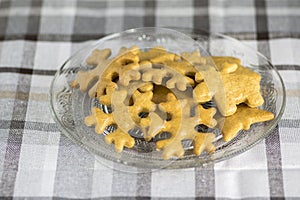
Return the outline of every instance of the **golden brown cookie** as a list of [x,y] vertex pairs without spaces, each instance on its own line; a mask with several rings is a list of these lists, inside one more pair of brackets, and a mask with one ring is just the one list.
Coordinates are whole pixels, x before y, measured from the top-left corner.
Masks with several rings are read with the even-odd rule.
[[[153,93],[154,92],[150,91],[142,93],[137,90],[133,93],[132,97],[133,99],[133,105],[131,106],[129,106],[129,110],[131,117],[135,123],[139,124],[141,119],[139,116],[139,114],[143,112],[148,113],[155,110],[156,108],[156,106],[154,102],[152,101]],[[145,117],[144,120],[146,119]]]
[[168,53],[155,57],[149,60],[154,64],[161,64],[160,67],[168,71],[169,76],[168,77],[172,74],[171,78],[167,83],[167,87],[171,89],[176,88],[180,90],[181,91],[185,91],[188,86],[194,87],[195,84],[194,77],[198,70],[194,65],[199,65],[205,63],[205,58],[200,57],[200,53],[198,52],[184,52],[181,57],[177,55]]
[[[133,53],[137,53],[136,47],[128,48],[122,47],[119,52],[118,55],[113,58],[109,59],[111,52],[109,49],[99,50],[94,50],[89,58],[87,58],[87,63],[97,66],[94,69],[86,71],[81,70],[77,73],[77,77],[71,84],[72,87],[79,87],[82,92],[86,92],[89,89],[88,93],[90,97],[94,97],[97,89],[98,95],[102,95],[106,87],[106,84],[110,84],[110,83],[115,81],[115,79],[119,77],[119,74],[123,72],[121,71],[126,69],[126,67],[120,67],[123,66],[127,66],[133,67],[130,64],[139,62],[139,57]],[[101,87],[98,86],[101,85]]]
[[213,153],[215,149],[214,145],[213,144],[214,137],[215,137],[213,133],[199,133],[192,129],[190,128],[195,126],[195,124],[199,123],[198,118],[196,117],[187,117],[182,119],[181,123],[177,130],[173,130],[172,137],[164,140],[158,141],[156,145],[157,149],[163,149],[163,158],[165,159],[169,159],[174,156],[181,158],[184,154],[184,149],[182,145],[182,141],[185,140],[193,140],[194,152],[197,156],[198,155],[204,151],[206,151],[209,153]]
[[90,56],[87,60],[88,65],[89,64],[98,66],[93,69],[88,71],[79,71],[76,78],[71,84],[72,87],[79,87],[82,92],[87,92],[87,90],[91,87],[94,89],[90,89],[89,94],[92,98],[94,96],[95,92],[95,87],[92,85],[93,81],[97,80],[101,77],[99,77],[103,72],[111,61],[111,60],[108,59],[111,54],[111,53],[110,49],[105,49],[103,50],[94,50],[92,53],[91,58]]
[[[215,95],[215,100],[221,114],[225,116],[229,116],[235,113],[237,109],[237,105],[241,103],[246,103],[250,107],[257,107],[262,105],[264,101],[260,93],[260,84],[261,76],[255,72],[249,69],[242,66],[239,66],[234,72],[230,73],[223,73],[221,74],[223,86],[225,91],[225,99],[223,95]],[[224,103],[225,100],[225,105]]]
[[[140,78],[140,74],[138,71],[140,65],[138,62],[139,60],[137,56],[131,52],[126,52],[128,53],[123,54],[117,58],[114,58],[107,68],[103,73],[100,80],[99,79],[96,86],[95,84],[96,92],[96,96],[99,100],[101,104],[109,105],[112,103],[108,100],[111,99],[111,95],[117,87],[114,85],[119,84],[126,86],[128,85],[130,81],[135,80],[139,80]],[[105,102],[101,102],[103,98],[105,98]],[[119,52],[125,51],[124,49]],[[101,96],[106,96],[104,97]]]
[[229,141],[235,137],[240,130],[248,130],[250,127],[250,125],[258,122],[262,122],[270,120],[274,118],[274,114],[268,111],[257,109],[259,108],[251,108],[244,104],[240,104],[242,105],[238,105],[237,110],[233,115],[223,118],[219,123],[220,128],[221,127],[223,138],[225,141]]
[[86,59],[86,63],[89,65],[96,66],[100,63],[106,60],[111,56],[111,50],[109,49],[102,49],[104,50],[95,49],[94,51],[93,49],[91,56],[90,56]]
[[[179,131],[182,117],[182,111],[183,105],[181,101],[177,99],[173,93],[169,93],[168,95],[167,93],[167,101],[159,104],[159,109],[165,112],[170,119],[165,119],[165,121],[164,128],[159,131],[162,132],[167,132],[171,134],[172,138],[172,139],[168,140],[158,141],[156,145],[157,149],[161,149],[165,147],[170,141],[172,141],[178,132]],[[157,134],[159,133],[158,131]]]
[[124,90],[115,90],[113,94],[111,99],[113,112],[112,113],[114,120],[120,130],[127,133],[130,130],[136,126],[136,122],[132,119],[129,107],[131,107],[126,102],[128,99],[128,91]]
[[112,114],[109,114],[105,113],[100,109],[96,107],[93,107],[92,110],[92,114],[86,117],[85,120],[85,124],[88,126],[95,126],[95,132],[99,134],[102,134],[107,126],[114,124],[114,120]]
[[[182,145],[182,141],[186,139],[194,141],[194,146],[196,146],[195,152],[200,152],[202,145],[207,146],[209,140],[207,140],[207,143],[194,136],[200,133],[194,130],[195,126],[202,123],[204,120],[207,124],[214,125],[216,124],[212,120],[208,120],[209,117],[206,116],[202,118],[197,113],[196,111],[196,115],[192,117],[190,115],[190,102],[187,100],[178,100],[173,94],[169,93],[168,96],[168,101],[159,104],[159,108],[168,114],[171,119],[165,120],[164,128],[161,129],[161,132],[167,132],[171,134],[171,138],[159,141],[156,143],[156,147],[158,150],[163,149],[163,158],[168,159],[174,156],[181,157],[184,155],[184,150]],[[209,110],[211,119],[214,113],[210,111]],[[211,151],[211,148],[206,148]],[[212,145],[212,143],[209,144]]]
[[120,153],[121,152],[122,152],[124,147],[131,148],[135,145],[135,141],[128,133],[124,132],[118,128],[115,131],[109,134],[105,137],[105,140],[107,144],[112,144],[112,142],[115,146],[116,151]]
[[145,82],[152,82],[157,85],[160,85],[164,84],[163,81],[166,77],[167,78],[166,85],[169,89],[173,89],[176,88],[181,91],[186,91],[187,87],[191,87],[194,85],[194,81],[190,78],[184,75],[182,75],[174,70],[169,68],[165,68],[163,65],[161,68],[152,68],[146,69],[142,71],[142,77],[141,79]]
[[[92,114],[86,117],[85,120],[85,124],[88,126],[95,126],[95,132],[99,134],[102,134],[106,128],[108,126],[112,125],[116,126],[116,129],[112,132],[105,136],[105,139],[108,144],[113,143],[114,143],[117,153],[122,151],[124,147],[132,148],[134,145],[134,140],[128,133],[128,131],[134,127],[134,123],[130,121],[129,121],[127,116],[125,117],[121,117],[123,121],[120,122],[120,119],[115,117],[117,116],[114,112],[112,113],[105,113],[100,109],[96,107],[92,108]],[[120,101],[118,101],[120,105],[124,105],[123,103],[126,97],[127,93],[123,93],[121,92],[118,96],[120,97]],[[129,110],[125,108],[121,111],[122,114],[126,113],[123,111]],[[116,114],[120,115],[120,112]]]
[[199,124],[203,124],[211,128],[213,128],[217,125],[217,121],[214,119],[214,115],[215,115],[217,111],[214,107],[206,109],[200,104],[198,105],[197,106],[196,113],[196,117],[200,118],[199,119]]
[[[107,126],[114,125],[115,125],[115,121],[113,117],[113,114],[108,114],[104,113],[101,109],[95,107],[91,109],[93,110],[91,115],[86,117],[85,120],[85,124],[88,126],[95,126],[95,132],[99,134],[102,134]],[[134,146],[135,142],[133,138],[126,132],[124,132],[118,128],[106,136],[105,135],[105,139],[108,144],[113,143],[115,144],[115,148],[117,152],[121,152],[122,151],[124,147],[132,148]]]

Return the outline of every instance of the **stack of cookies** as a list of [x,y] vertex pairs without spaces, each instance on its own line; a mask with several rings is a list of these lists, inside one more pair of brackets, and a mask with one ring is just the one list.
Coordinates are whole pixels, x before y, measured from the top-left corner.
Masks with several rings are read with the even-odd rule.
[[[91,98],[96,98],[100,104],[112,108],[108,112],[96,106],[91,109],[91,115],[85,118],[85,125],[90,126],[95,126],[95,133],[102,134],[108,126],[114,126],[113,131],[106,135],[105,139],[108,144],[114,143],[116,151],[120,152],[125,148],[132,148],[135,144],[136,138],[130,134],[130,130],[138,128],[143,133],[140,139],[150,142],[156,141],[156,150],[162,150],[163,159],[169,159],[173,157],[182,157],[185,151],[181,141],[188,140],[192,142],[194,155],[199,155],[203,152],[214,153],[215,149],[214,143],[215,135],[214,130],[218,130],[222,133],[224,141],[228,142],[237,135],[239,131],[249,129],[251,124],[274,119],[273,113],[257,108],[265,102],[260,93],[260,75],[243,66],[239,59],[231,57],[202,57],[199,52],[184,52],[177,54],[169,52],[164,47],[154,47],[146,50],[142,50],[135,46],[128,48],[122,47],[114,57],[110,49],[95,49],[86,60],[86,64],[92,67],[90,71],[78,71],[76,79],[70,85],[75,88],[79,87],[82,92],[87,92]],[[159,140],[154,140],[158,135],[167,133],[169,137]],[[207,128],[205,130],[196,128],[200,126]]]

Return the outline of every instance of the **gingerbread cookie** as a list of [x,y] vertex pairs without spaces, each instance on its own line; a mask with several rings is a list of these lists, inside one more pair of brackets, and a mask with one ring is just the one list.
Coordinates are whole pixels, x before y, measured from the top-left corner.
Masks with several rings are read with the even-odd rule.
[[[159,141],[158,141],[156,145],[157,149],[163,149],[163,158],[168,159],[174,156],[181,158],[184,154],[184,150],[182,145],[182,141],[187,139],[189,140],[193,140],[194,144],[198,149],[194,151],[199,153],[203,145],[207,145],[208,141],[210,141],[213,147],[212,141],[209,140],[205,142],[196,137],[199,133],[193,129],[191,131],[191,127],[195,128],[195,126],[204,122],[210,125],[214,126],[215,124],[212,119],[215,111],[211,112],[213,110],[207,111],[212,113],[206,116],[204,112],[203,114],[203,118],[201,118],[202,115],[199,114],[202,110],[196,112],[195,116],[190,116],[191,111],[190,110],[191,106],[189,100],[178,100],[174,95],[170,93],[167,97],[168,102],[160,103],[159,108],[170,115],[170,119],[166,120],[165,123],[164,128],[161,129],[161,132],[167,132],[171,134],[171,138]],[[210,120],[207,118],[211,118]]]
[[159,68],[152,68],[146,69],[142,71],[142,77],[141,79],[146,82],[152,82],[156,84],[157,85],[162,85],[164,79],[167,79],[166,83],[165,83],[168,88],[172,89],[176,88],[181,91],[185,91],[188,87],[192,87],[194,84],[194,80],[181,74],[174,70],[169,68],[164,67],[166,66],[162,66]]
[[138,73],[133,73],[136,69],[140,68],[138,63],[139,59],[137,55],[136,55],[131,52],[127,52],[120,55],[118,54],[107,67],[103,73],[100,80],[98,80],[99,84],[98,82],[95,86],[97,89],[97,93],[98,95],[102,95],[107,85],[113,82],[115,83],[120,81],[120,83],[124,85],[128,84],[130,80],[129,79],[135,80],[139,80],[140,78],[140,74]]
[[114,120],[112,114],[109,114],[105,113],[100,109],[96,107],[93,107],[92,110],[92,114],[86,117],[85,120],[85,124],[88,126],[95,126],[95,132],[99,134],[102,134],[106,128],[108,126],[114,124]]
[[[102,134],[106,128],[106,127],[111,125],[115,125],[115,121],[113,117],[113,114],[109,113],[111,114],[104,113],[101,109],[95,107],[91,109],[93,110],[91,115],[86,117],[85,120],[85,124],[88,126],[95,126],[95,132],[99,134]],[[115,144],[115,148],[117,152],[121,152],[122,151],[124,147],[131,148],[133,147],[135,143],[133,138],[126,132],[123,132],[119,127],[111,133],[106,136],[105,135],[105,139],[108,144],[113,143]]]
[[198,106],[197,104],[196,114],[195,114],[199,119],[199,124],[203,124],[207,126],[208,127],[213,128],[217,125],[217,121],[213,118],[217,111],[214,107],[206,109],[200,104]]
[[[92,55],[90,56],[86,59],[86,63],[89,65],[96,66],[100,63],[105,62],[111,55],[111,50],[109,49],[104,49],[102,50],[96,49],[92,51]],[[107,64],[106,62],[105,64]]]
[[241,103],[246,103],[250,107],[257,107],[262,105],[264,101],[260,93],[260,84],[261,76],[255,72],[249,69],[242,66],[239,66],[234,72],[230,73],[222,73],[221,78],[222,76],[222,81],[224,86],[225,94],[225,106],[222,106],[222,103],[224,103],[224,96],[216,96],[215,100],[222,115],[229,116],[235,113],[237,109],[237,105]]
[[87,60],[88,64],[95,65],[97,65],[97,67],[91,70],[87,71],[80,71],[77,73],[77,77],[71,84],[72,87],[79,87],[82,92],[87,92],[88,89],[91,88],[88,93],[89,93],[90,97],[93,97],[95,93],[95,87],[98,83],[94,85],[90,85],[96,80],[99,80],[100,76],[111,61],[111,60],[108,59],[111,54],[111,50],[109,49],[105,49],[103,50],[95,50],[93,51],[91,56]]
[[135,145],[135,140],[126,132],[124,132],[118,128],[115,131],[109,134],[105,137],[105,140],[107,144],[112,144],[112,142],[115,146],[116,151],[120,153],[121,152],[122,152],[124,147],[131,148]]
[[259,108],[251,108],[244,104],[240,104],[242,105],[238,105],[237,110],[233,115],[223,118],[223,120],[219,122],[219,126],[221,127],[223,138],[225,141],[229,141],[235,137],[240,130],[248,130],[250,127],[250,125],[258,122],[262,122],[270,120],[274,118],[274,114],[268,111],[257,109]]
[[[138,63],[139,57],[133,53],[137,53],[136,47],[126,48],[122,47],[119,52],[117,56],[111,59],[109,59],[111,52],[109,49],[99,50],[94,50],[89,58],[88,57],[86,63],[97,66],[93,70],[83,71],[82,70],[77,73],[77,77],[71,84],[72,87],[79,87],[82,92],[86,92],[89,89],[88,93],[90,97],[95,97],[96,89],[101,82],[102,87],[98,88],[98,92],[103,93],[106,87],[107,86],[100,81],[104,79],[107,84],[114,82],[114,79],[118,78],[120,71],[127,68],[121,68],[120,66],[128,65],[133,66],[132,63]],[[98,81],[92,85],[91,85],[94,81]]]
[[[133,94],[132,96],[133,100],[133,105],[131,106],[129,106],[129,110],[131,117],[135,123],[139,124],[141,119],[139,116],[139,114],[143,112],[148,113],[155,110],[156,108],[156,106],[154,102],[152,102],[153,92],[151,91],[140,93],[137,89]],[[146,119],[145,117],[144,119]]]
[[[194,87],[195,83],[194,78],[196,74],[198,69],[194,66],[205,63],[205,59],[201,57],[199,52],[191,52],[193,53],[184,52],[181,57],[177,55],[176,54],[174,58],[170,58],[169,54],[165,57],[163,57],[155,58],[151,60],[153,63],[157,63],[161,64],[167,69],[172,72],[173,76],[173,80],[170,80],[168,84],[169,84],[171,89],[175,88],[175,81],[177,85],[178,84],[177,88],[183,92],[186,88],[186,83],[184,85],[183,81],[186,82],[191,86]],[[178,82],[182,82],[181,84]]]

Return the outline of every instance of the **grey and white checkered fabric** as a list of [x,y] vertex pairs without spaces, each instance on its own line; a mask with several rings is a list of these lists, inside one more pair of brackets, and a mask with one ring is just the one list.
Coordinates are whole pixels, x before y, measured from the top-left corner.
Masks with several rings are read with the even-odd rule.
[[[300,45],[300,0],[276,0],[272,1],[256,0],[243,1],[237,0],[192,0],[144,0],[13,0],[0,0],[0,199],[119,199],[196,199],[239,199],[300,198]],[[47,97],[51,80],[55,72],[72,53],[89,42],[109,33],[142,26],[180,27],[198,29],[206,29],[213,32],[221,32],[235,37],[266,55],[279,70],[287,89],[287,103],[285,112],[277,127],[270,136],[250,150],[234,158],[203,168],[194,168],[178,170],[166,170],[145,174],[128,174],[107,168],[98,163],[93,156],[61,134],[51,116]]]

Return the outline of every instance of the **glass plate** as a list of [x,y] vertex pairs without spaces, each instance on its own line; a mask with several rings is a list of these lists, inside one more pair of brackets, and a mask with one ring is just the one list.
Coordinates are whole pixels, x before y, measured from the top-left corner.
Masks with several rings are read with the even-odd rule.
[[232,56],[241,59],[243,65],[258,73],[262,76],[261,85],[261,93],[265,101],[261,108],[273,112],[276,117],[272,120],[267,122],[254,124],[248,131],[240,131],[238,135],[232,140],[228,142],[224,142],[220,133],[213,142],[217,149],[213,155],[203,154],[196,156],[192,154],[192,150],[191,143],[188,142],[184,144],[186,152],[183,158],[167,160],[162,159],[161,152],[155,151],[155,144],[146,142],[141,140],[136,140],[136,145],[131,149],[124,149],[122,153],[116,153],[113,145],[109,145],[105,143],[104,136],[95,133],[93,128],[85,126],[84,121],[85,116],[90,114],[91,107],[97,103],[86,94],[70,87],[70,83],[74,80],[79,69],[88,69],[85,63],[85,59],[90,55],[92,50],[96,48],[102,49],[108,47],[116,51],[122,46],[129,47],[133,45],[137,45],[141,48],[160,45],[166,47],[174,52],[179,49],[181,51],[186,51],[193,50],[194,46],[190,47],[191,41],[186,41],[185,36],[175,37],[172,30],[157,28],[142,28],[125,31],[121,33],[113,34],[103,38],[79,51],[66,61],[57,72],[52,82],[50,90],[50,105],[53,116],[63,134],[64,134],[74,142],[91,152],[102,163],[115,169],[123,170],[133,172],[146,172],[144,171],[165,168],[184,168],[200,166],[230,158],[247,150],[269,135],[277,124],[283,113],[285,105],[285,90],[283,82],[278,72],[272,64],[261,54],[257,52],[235,39],[221,34],[208,33],[204,31],[197,31],[189,29],[174,29],[183,33],[194,39],[193,42],[200,46],[202,54],[218,56]]

